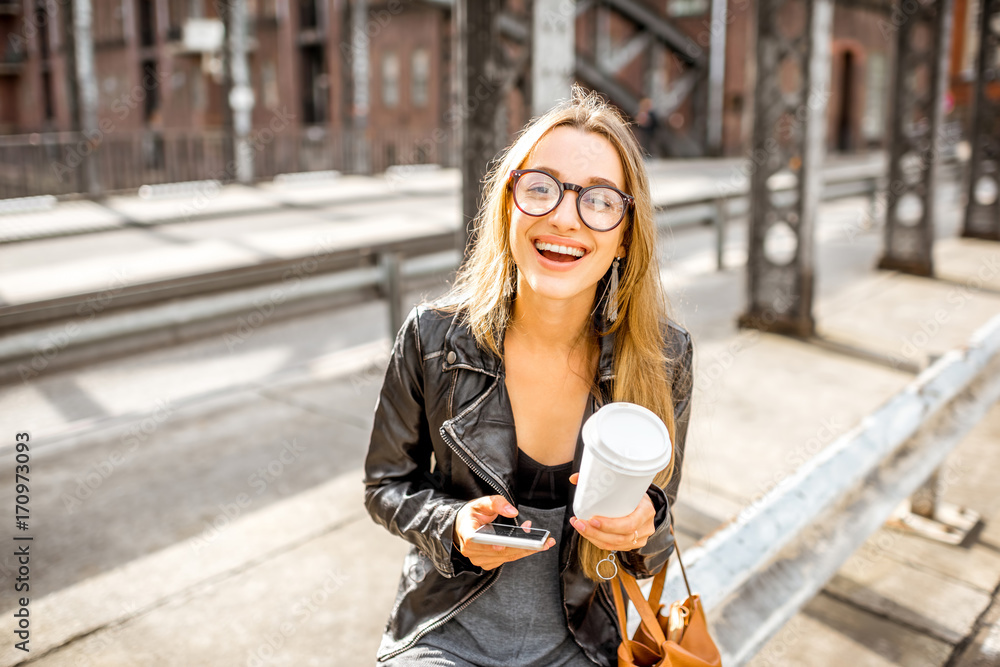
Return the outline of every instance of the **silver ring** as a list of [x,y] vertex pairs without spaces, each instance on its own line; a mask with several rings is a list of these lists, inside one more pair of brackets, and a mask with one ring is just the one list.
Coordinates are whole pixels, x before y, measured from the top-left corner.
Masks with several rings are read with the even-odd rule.
[[[606,581],[615,578],[618,573],[618,567],[615,561],[614,552],[611,552],[607,557],[599,561],[595,569],[598,576]],[[604,576],[600,571],[601,563],[609,562],[613,566],[614,570],[610,576]]]

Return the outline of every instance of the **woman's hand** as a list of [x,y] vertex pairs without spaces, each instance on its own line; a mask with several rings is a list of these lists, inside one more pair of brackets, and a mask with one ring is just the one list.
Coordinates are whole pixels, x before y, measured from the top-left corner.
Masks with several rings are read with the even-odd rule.
[[[453,541],[456,547],[473,564],[485,570],[491,570],[506,562],[513,561],[546,550],[555,544],[555,540],[549,537],[543,550],[537,551],[471,542],[469,538],[480,528],[491,523],[500,515],[514,518],[519,512],[501,495],[481,497],[465,504],[459,511],[455,520],[453,532]],[[531,521],[527,521],[520,525],[525,528],[530,528]]]
[[[596,516],[586,521],[574,516],[569,520],[578,533],[598,547],[610,551],[628,551],[638,549],[645,545],[648,539],[655,531],[655,509],[648,494],[644,494],[637,508],[631,514],[617,518],[612,518]],[[570,478],[570,482],[576,484],[580,473],[574,473]]]

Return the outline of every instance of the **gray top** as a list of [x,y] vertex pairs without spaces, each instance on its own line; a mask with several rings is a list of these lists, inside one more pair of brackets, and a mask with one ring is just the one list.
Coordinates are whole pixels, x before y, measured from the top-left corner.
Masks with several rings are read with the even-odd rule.
[[400,665],[472,665],[480,667],[592,667],[593,663],[584,654],[570,633],[562,602],[558,560],[565,506],[549,509],[542,509],[520,505],[518,520],[522,522],[531,519],[533,527],[549,529],[557,544],[552,548],[503,565],[497,580],[467,607],[449,621],[420,639],[412,649],[398,656]]

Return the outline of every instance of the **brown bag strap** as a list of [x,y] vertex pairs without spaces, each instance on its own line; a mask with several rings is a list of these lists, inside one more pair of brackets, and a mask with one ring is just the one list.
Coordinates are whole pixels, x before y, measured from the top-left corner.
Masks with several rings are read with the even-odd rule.
[[659,609],[660,603],[665,582],[667,568],[665,564],[655,576],[652,584],[649,599],[650,604],[656,609]]
[[[670,532],[674,540],[674,547],[677,554],[679,564],[681,569],[684,582],[688,593],[688,597],[694,597],[690,587],[682,559],[680,550],[674,532],[672,523],[670,527]],[[660,583],[660,592],[662,592],[662,580]],[[656,599],[659,600],[659,594]]]
[[631,642],[628,637],[626,613],[626,609],[621,592],[621,585],[617,579],[612,579],[609,583],[612,588],[622,639],[622,645],[624,648],[629,662],[633,662],[634,658],[631,647]]
[[[657,610],[659,607],[665,582],[666,567],[663,567],[655,577],[652,584],[649,601]],[[672,524],[669,528],[671,534],[674,538],[674,545],[675,549],[689,597],[693,595],[689,584],[681,557],[680,549],[676,542],[676,538],[674,532]]]
[[649,601],[643,595],[635,579],[626,572],[620,570],[619,576],[624,585],[626,592],[639,613],[642,623],[646,628],[651,638],[655,641],[657,646],[660,646],[667,640],[656,618],[656,613],[659,604],[657,600],[657,609],[652,609]]

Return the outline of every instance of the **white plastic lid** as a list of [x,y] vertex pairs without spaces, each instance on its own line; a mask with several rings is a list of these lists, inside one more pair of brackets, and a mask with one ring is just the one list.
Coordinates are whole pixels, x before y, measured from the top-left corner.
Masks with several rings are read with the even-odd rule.
[[646,474],[664,469],[671,461],[673,450],[666,425],[656,414],[644,407],[626,402],[613,402],[602,407],[589,418],[584,426],[583,434],[586,445],[592,449],[593,454],[609,465],[625,473]]

